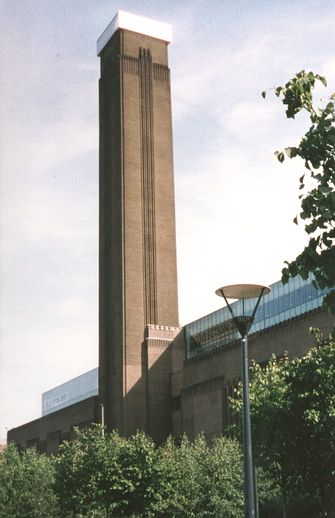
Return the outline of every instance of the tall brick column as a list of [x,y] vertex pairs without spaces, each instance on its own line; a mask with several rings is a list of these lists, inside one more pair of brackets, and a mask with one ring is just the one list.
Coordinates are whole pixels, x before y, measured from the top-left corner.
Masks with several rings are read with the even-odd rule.
[[[99,350],[99,391],[100,399],[105,408],[105,418],[108,428],[118,428],[122,434],[129,435],[137,429],[145,429],[155,435],[155,429],[150,426],[150,407],[155,408],[154,393],[163,388],[157,376],[149,376],[150,362],[147,345],[148,325],[178,327],[176,256],[170,82],[167,48],[171,31],[168,25],[119,12],[98,41],[98,53],[101,59],[100,98],[100,241],[99,311],[100,341]],[[170,365],[165,351],[164,358],[164,373],[169,374]],[[155,352],[155,364],[158,369],[159,360],[161,347]]]

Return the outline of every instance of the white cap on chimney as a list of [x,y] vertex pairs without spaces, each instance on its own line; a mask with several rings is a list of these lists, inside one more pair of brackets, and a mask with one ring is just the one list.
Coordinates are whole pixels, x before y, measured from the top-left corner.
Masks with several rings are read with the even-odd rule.
[[114,33],[119,29],[123,29],[149,36],[165,41],[169,44],[172,40],[172,27],[168,24],[156,21],[145,17],[139,16],[122,11],[119,11],[97,41],[97,55],[99,56],[101,52],[110,40]]

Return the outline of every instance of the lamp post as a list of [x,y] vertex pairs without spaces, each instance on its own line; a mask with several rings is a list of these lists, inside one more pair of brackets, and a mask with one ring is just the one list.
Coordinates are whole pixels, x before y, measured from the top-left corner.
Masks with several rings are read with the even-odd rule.
[[[264,285],[246,284],[228,285],[218,289],[214,292],[219,296],[223,297],[231,314],[236,327],[241,336],[242,375],[243,397],[243,441],[244,463],[244,491],[245,513],[245,518],[258,518],[257,493],[255,476],[252,453],[252,444],[250,414],[249,385],[248,358],[248,342],[247,338],[262,296],[270,292],[270,288]],[[228,299],[238,299],[242,301],[242,315],[235,315],[232,306],[229,304]],[[252,309],[251,305],[245,303],[245,299],[258,299]]]
[[104,404],[101,404],[101,426],[102,436],[104,439],[105,435],[105,425],[104,408]]

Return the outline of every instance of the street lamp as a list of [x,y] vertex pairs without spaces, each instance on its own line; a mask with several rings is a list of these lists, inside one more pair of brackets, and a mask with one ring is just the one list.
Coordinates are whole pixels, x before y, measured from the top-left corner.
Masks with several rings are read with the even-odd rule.
[[[250,415],[249,386],[248,359],[248,343],[247,338],[262,296],[270,292],[270,288],[264,285],[246,284],[228,285],[218,289],[214,292],[219,296],[223,297],[231,314],[236,327],[241,336],[242,370],[243,400],[243,440],[244,462],[244,486],[245,518],[257,518],[258,514],[257,507],[257,495],[252,453],[252,445]],[[242,302],[241,306],[242,314],[236,316],[230,303],[229,305],[228,299],[238,299]],[[250,304],[246,299],[257,299],[256,304]]]

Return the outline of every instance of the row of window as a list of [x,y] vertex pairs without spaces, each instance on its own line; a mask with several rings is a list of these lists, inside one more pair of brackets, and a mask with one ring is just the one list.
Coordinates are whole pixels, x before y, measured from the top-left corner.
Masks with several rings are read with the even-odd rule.
[[42,416],[43,416],[61,409],[82,400],[98,394],[98,368],[95,368],[52,389],[42,394]]
[[[321,306],[324,296],[328,290],[319,291],[314,286],[311,278],[306,281],[296,276],[284,285],[279,281],[271,286],[271,292],[263,297],[258,308],[250,334],[263,330],[313,310]],[[184,330],[186,345],[186,359],[190,359],[219,348],[230,345],[240,338],[233,322],[228,308],[225,307],[185,326]],[[231,305],[235,315],[251,315],[255,304],[255,299],[248,299],[243,302],[238,300]]]

